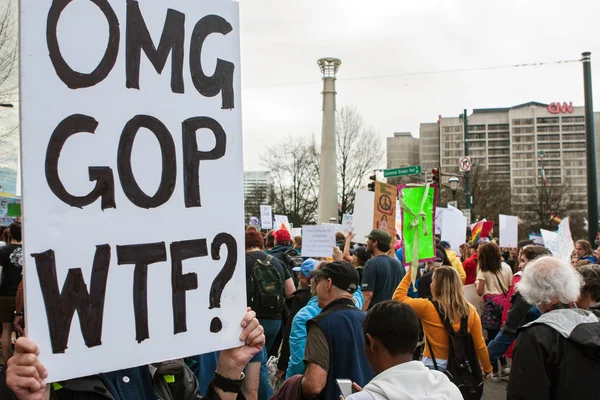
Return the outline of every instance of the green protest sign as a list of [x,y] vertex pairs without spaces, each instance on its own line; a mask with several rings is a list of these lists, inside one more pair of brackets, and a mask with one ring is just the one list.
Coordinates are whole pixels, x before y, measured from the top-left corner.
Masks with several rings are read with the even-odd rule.
[[399,191],[400,195],[399,200],[402,211],[402,230],[404,241],[404,264],[411,264],[412,279],[413,285],[416,277],[418,263],[435,259],[434,215],[436,192],[436,188],[428,184],[424,185],[403,185],[399,186]]
[[20,217],[21,215],[21,204],[19,203],[10,203],[8,204],[7,205],[7,217]]

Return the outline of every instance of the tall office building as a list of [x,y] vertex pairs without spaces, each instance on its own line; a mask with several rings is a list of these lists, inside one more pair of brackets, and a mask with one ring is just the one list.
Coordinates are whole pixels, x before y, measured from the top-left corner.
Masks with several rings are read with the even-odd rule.
[[430,174],[432,169],[436,168],[440,168],[440,136],[438,123],[421,123],[420,126],[419,150],[420,158],[420,164],[422,167],[424,173]]
[[245,198],[256,189],[260,189],[265,190],[269,183],[269,171],[244,171],[244,196]]
[[407,166],[418,165],[420,160],[419,156],[420,154],[420,143],[418,138],[414,138],[410,132],[395,132],[393,137],[387,139],[387,169]]
[[[389,169],[410,166],[419,165],[420,157],[420,142],[418,138],[414,138],[410,132],[395,132],[393,137],[387,139],[387,168]],[[398,181],[405,181],[405,179],[399,179]]]
[[[587,202],[584,108],[565,103],[544,104],[535,102],[530,102],[507,108],[474,109],[472,114],[468,116],[469,134],[469,154],[473,165],[483,167],[499,181],[504,181],[510,185],[513,212],[518,212],[531,202],[535,187],[543,185],[542,164],[547,185],[569,184],[569,203],[577,210],[585,211]],[[458,162],[460,157],[464,155],[464,126],[462,118],[440,118],[440,133],[441,169],[444,174],[459,174]],[[423,144],[421,144],[421,163],[426,162],[423,158]],[[600,128],[596,126],[596,136],[600,136]],[[443,175],[443,180],[447,182],[449,175]],[[596,113],[596,118],[600,117],[600,113]],[[435,153],[431,148],[428,153]]]

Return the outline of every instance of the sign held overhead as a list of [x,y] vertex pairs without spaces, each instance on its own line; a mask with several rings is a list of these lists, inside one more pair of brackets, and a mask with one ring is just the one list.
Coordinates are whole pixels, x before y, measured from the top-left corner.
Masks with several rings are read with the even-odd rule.
[[246,311],[245,272],[237,267],[243,247],[243,191],[238,2],[227,0],[186,1],[168,0],[160,2],[48,1],[21,0],[21,126],[26,316],[28,334],[40,347],[40,359],[49,371],[48,381],[57,381],[239,346],[239,321]]

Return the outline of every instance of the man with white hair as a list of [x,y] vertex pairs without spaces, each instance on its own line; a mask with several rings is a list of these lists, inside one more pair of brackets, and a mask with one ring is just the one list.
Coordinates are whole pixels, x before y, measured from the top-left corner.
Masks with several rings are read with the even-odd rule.
[[586,399],[596,398],[600,392],[600,381],[597,377],[600,366],[600,320],[589,311],[571,308],[578,299],[582,282],[581,275],[567,263],[554,257],[540,257],[526,268],[517,288],[528,303],[537,306],[543,315],[535,321],[526,325],[520,330],[516,345],[507,395],[507,399]]

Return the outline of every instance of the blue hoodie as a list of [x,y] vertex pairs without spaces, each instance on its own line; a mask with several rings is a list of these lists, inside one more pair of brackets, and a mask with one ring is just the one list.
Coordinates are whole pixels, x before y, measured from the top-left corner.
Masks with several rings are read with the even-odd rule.
[[[305,352],[305,348],[307,337],[306,321],[307,322],[321,313],[321,309],[318,305],[318,301],[317,296],[313,296],[304,308],[300,309],[294,318],[292,323],[289,340],[290,342],[290,359],[288,364],[288,368],[286,372],[286,378],[290,378],[291,376],[304,373],[306,367],[303,360]],[[357,308],[362,309],[364,298],[360,286],[354,294],[354,301]]]

